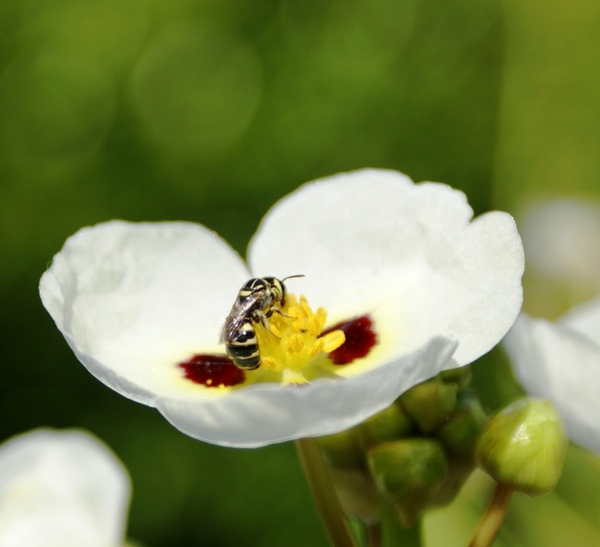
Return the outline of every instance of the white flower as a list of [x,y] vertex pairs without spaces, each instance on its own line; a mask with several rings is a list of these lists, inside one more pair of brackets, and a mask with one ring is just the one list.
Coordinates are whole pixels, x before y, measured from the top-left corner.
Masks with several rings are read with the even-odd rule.
[[82,431],[39,429],[11,438],[0,446],[0,546],[5,547],[115,547],[123,545],[125,524],[130,492],[129,478],[124,468],[111,452],[97,439]]
[[573,198],[538,202],[527,213],[523,220],[521,233],[528,263],[540,272],[551,278],[567,281],[572,284],[588,285],[600,291],[600,244],[600,204]]
[[[41,299],[80,361],[104,383],[129,398],[157,408],[176,428],[198,439],[225,446],[252,447],[298,438],[330,434],[354,425],[387,406],[404,391],[444,369],[468,364],[492,348],[513,324],[521,305],[522,245],[511,216],[495,211],[474,219],[464,194],[439,183],[415,184],[401,173],[379,170],[362,170],[307,183],[274,205],[262,221],[248,248],[248,265],[222,240],[201,225],[180,222],[132,224],[116,221],[81,230],[68,240],[40,282]],[[242,371],[230,365],[206,365],[212,356],[226,353],[218,343],[221,327],[241,286],[251,277],[275,276],[279,278],[302,273],[305,277],[287,281],[289,292],[302,293],[316,312],[292,298],[293,309],[274,315],[260,347],[261,365],[256,371]],[[334,333],[324,339],[319,329],[339,325],[357,327],[342,346],[342,365],[333,365],[327,355],[344,340]]]
[[568,434],[573,441],[599,454],[600,448],[600,297],[577,307],[555,323],[540,319],[534,319],[522,313],[505,339],[505,345],[511,359],[516,375],[526,390],[533,395],[545,398],[553,402],[565,422]]
[[[596,453],[600,453],[600,358],[600,296],[586,303],[578,305],[554,322],[521,315],[505,339],[505,345],[511,359],[516,376],[528,393],[551,400],[561,414],[572,440]],[[545,307],[551,298],[556,298],[561,309],[565,309],[565,300],[555,286],[541,301],[535,296],[547,278],[566,283],[570,293],[568,300],[577,302],[590,293],[597,294],[600,289],[600,208],[598,204],[576,199],[561,199],[536,203],[523,219],[523,238],[527,259],[542,277],[537,277],[533,280],[531,301],[536,308]]]

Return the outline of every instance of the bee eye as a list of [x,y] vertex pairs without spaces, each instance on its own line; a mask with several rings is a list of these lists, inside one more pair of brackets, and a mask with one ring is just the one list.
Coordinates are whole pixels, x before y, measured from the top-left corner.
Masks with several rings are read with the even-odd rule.
[[254,286],[257,280],[255,279],[249,279],[242,288],[242,290],[252,290],[255,288]]

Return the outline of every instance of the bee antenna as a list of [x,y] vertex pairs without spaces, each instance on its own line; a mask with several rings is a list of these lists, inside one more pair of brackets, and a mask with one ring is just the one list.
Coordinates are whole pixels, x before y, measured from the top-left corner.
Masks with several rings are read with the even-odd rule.
[[294,274],[296,275],[291,275],[284,278],[280,281],[284,281],[288,279],[295,278],[305,277],[305,275],[303,274]]

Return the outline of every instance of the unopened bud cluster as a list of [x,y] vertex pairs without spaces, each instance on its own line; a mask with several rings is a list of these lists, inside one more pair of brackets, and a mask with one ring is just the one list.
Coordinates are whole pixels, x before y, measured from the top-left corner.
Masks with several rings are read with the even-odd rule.
[[321,439],[321,445],[331,470],[342,505],[349,516],[355,516],[366,522],[377,521],[384,502],[392,504],[402,524],[409,526],[429,507],[446,504],[453,499],[474,467],[474,452],[477,439],[487,420],[475,392],[469,388],[470,372],[468,366],[444,372],[416,386],[401,396],[394,404],[354,428]]

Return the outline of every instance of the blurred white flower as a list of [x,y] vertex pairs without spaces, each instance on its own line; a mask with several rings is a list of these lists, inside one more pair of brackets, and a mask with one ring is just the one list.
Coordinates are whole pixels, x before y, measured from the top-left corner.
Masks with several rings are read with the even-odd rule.
[[64,430],[38,429],[27,433],[13,437],[0,446],[0,546],[6,547],[122,547],[130,493],[130,485],[127,473],[122,465],[104,444],[90,434],[77,430]]
[[524,218],[520,228],[528,264],[548,277],[579,284],[591,285],[600,291],[600,208],[600,204],[573,198],[538,202],[528,211]]
[[600,297],[593,301],[579,306],[555,322],[532,318],[524,314],[520,316],[505,339],[505,345],[510,357],[517,377],[527,391],[533,395],[550,400],[556,406],[564,421],[569,435],[573,441],[595,452],[600,454],[600,351]]
[[[555,322],[533,318],[525,314],[521,315],[505,339],[505,345],[511,359],[516,376],[530,394],[551,400],[562,415],[571,439],[590,450],[600,453],[600,422],[597,417],[600,410],[600,296],[586,303],[577,305]],[[522,234],[528,263],[543,276],[563,282],[577,293],[570,300],[578,301],[589,292],[596,295],[600,290],[600,205],[577,199],[560,199],[539,203],[530,209],[522,224]],[[555,295],[547,294],[546,301]]]
[[[224,241],[201,225],[179,222],[135,224],[115,221],[80,230],[68,240],[40,282],[41,299],[80,361],[101,381],[125,396],[158,409],[176,428],[198,439],[225,446],[253,447],[298,438],[329,434],[351,427],[392,403],[403,392],[443,369],[468,364],[495,346],[514,322],[522,303],[523,248],[512,217],[495,211],[472,220],[473,213],[462,193],[440,183],[415,183],[398,172],[379,170],[361,170],[307,183],[274,205],[262,221],[248,248],[248,266]],[[251,277],[305,275],[287,284],[304,295],[298,300],[292,296],[284,314],[272,314],[270,327],[259,344],[262,364],[256,371],[239,370],[226,357],[218,342],[220,329],[241,286]],[[345,330],[345,342],[338,336],[334,331]]]

